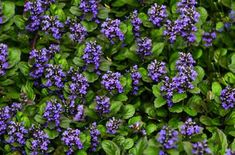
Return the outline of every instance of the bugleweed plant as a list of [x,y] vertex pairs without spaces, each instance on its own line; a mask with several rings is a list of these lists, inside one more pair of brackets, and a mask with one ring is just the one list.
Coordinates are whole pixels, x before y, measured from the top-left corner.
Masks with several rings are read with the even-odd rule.
[[235,155],[235,20],[235,2],[231,0],[1,0],[0,5],[0,129],[0,154],[5,155],[112,155]]

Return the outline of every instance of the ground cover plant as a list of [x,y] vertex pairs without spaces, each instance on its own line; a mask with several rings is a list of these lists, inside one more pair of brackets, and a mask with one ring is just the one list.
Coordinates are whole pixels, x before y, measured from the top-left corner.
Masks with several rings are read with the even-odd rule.
[[128,155],[235,155],[235,149],[235,25],[235,3],[231,0],[2,0],[0,10],[0,148],[0,154],[7,155],[43,155],[47,154],[60,155],[85,155],[89,154]]

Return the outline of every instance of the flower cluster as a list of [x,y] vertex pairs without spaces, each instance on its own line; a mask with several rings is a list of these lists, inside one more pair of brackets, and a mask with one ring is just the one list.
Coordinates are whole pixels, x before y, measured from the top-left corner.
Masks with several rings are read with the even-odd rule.
[[89,87],[88,81],[87,81],[86,77],[85,77],[81,74],[77,72],[75,72],[72,76],[71,78],[72,82],[69,86],[71,96],[74,96],[70,99],[74,98],[81,97],[85,95],[86,95],[88,87]]
[[81,0],[80,3],[80,7],[79,5],[80,10],[84,13],[91,13],[93,17],[93,19],[96,19],[98,14],[98,0]]
[[227,87],[226,88],[222,90],[220,95],[220,99],[222,103],[222,107],[227,110],[228,109],[233,108],[235,105],[235,88]]
[[68,18],[65,24],[69,26],[69,30],[70,34],[69,36],[71,40],[75,42],[80,43],[85,40],[85,39],[87,35],[87,31],[86,29],[82,24],[78,23],[77,19],[70,19]]
[[192,144],[192,154],[197,155],[211,154],[211,150],[209,148],[207,144],[207,141],[205,140],[202,142],[197,142]]
[[83,121],[85,117],[84,110],[84,106],[82,105],[77,105],[77,108],[76,113],[74,117],[74,120],[77,121]]
[[7,69],[9,65],[7,61],[8,53],[8,46],[6,44],[0,43],[0,76],[1,76],[5,75],[6,69]]
[[205,48],[206,47],[208,47],[212,46],[212,43],[213,41],[216,37],[216,32],[205,32],[203,35],[202,39],[204,43]]
[[201,129],[202,128],[195,123],[197,122],[192,121],[191,117],[190,119],[189,117],[181,127],[181,129],[180,133],[183,135],[188,136],[192,136],[192,135],[200,133]]
[[165,78],[163,80],[163,84],[160,89],[163,95],[166,100],[169,107],[171,107],[173,104],[172,99],[174,91],[175,88],[173,83],[171,79],[167,76],[165,76]]
[[28,130],[26,129],[25,128],[22,123],[14,122],[15,121],[10,121],[8,126],[7,129],[7,133],[9,137],[8,138],[6,141],[7,141],[7,143],[11,144],[16,143],[20,145],[24,145],[26,141],[26,134],[28,134]]
[[96,151],[98,144],[99,144],[98,137],[101,133],[100,132],[97,128],[97,126],[96,122],[93,122],[90,127],[90,131],[91,141],[91,151],[94,151],[92,152]]
[[165,74],[167,73],[166,66],[165,62],[163,62],[157,61],[156,59],[154,60],[149,64],[147,68],[148,70],[148,76],[151,77],[152,80],[156,82],[159,82],[160,78]]
[[96,43],[96,41],[92,42],[86,42],[86,46],[84,50],[84,54],[83,54],[82,58],[86,64],[87,65],[92,64],[94,65],[96,70],[98,70],[98,69],[100,65],[100,61],[102,53],[102,47]]
[[162,23],[167,16],[166,7],[165,5],[159,5],[156,3],[154,3],[148,11],[149,19],[155,26],[160,27]]
[[138,67],[139,66],[135,65],[131,68],[131,75],[132,83],[132,87],[133,91],[132,89],[133,94],[137,95],[136,94],[138,93],[138,88],[139,90],[138,86],[141,78],[142,78],[142,74],[141,76],[140,72],[138,72]]
[[119,39],[121,41],[125,40],[124,39],[124,35],[120,28],[121,21],[118,19],[113,20],[109,18],[107,18],[105,22],[102,23],[101,28],[101,33],[102,33],[110,40],[112,44],[114,43],[114,39]]
[[132,30],[135,37],[140,37],[140,27],[142,23],[141,19],[138,17],[138,11],[136,10],[134,10],[131,17]]
[[54,86],[60,89],[64,86],[64,81],[63,81],[66,76],[66,75],[61,68],[61,66],[50,64],[46,64],[45,66],[45,70],[44,72],[46,81],[45,86],[48,87]]
[[180,56],[178,60],[176,62],[176,68],[178,72],[177,72],[176,76],[174,76],[171,80],[167,75],[163,81],[163,85],[161,87],[161,92],[165,93],[163,95],[167,100],[168,106],[172,107],[172,99],[174,91],[176,91],[179,93],[183,93],[187,90],[189,89],[193,89],[194,87],[192,83],[196,78],[197,77],[197,73],[194,69],[195,61],[190,53],[186,53],[180,52],[179,54]]
[[56,101],[58,100],[50,100],[52,101],[48,101],[46,104],[46,106],[43,116],[48,122],[55,122],[55,125],[58,126],[60,125],[60,120],[61,114],[63,111],[62,105],[61,104]]
[[119,128],[121,124],[121,120],[119,119],[117,119],[113,117],[107,121],[106,126],[106,132],[110,134],[115,134]]
[[50,142],[48,135],[42,130],[38,129],[34,129],[33,127],[32,131],[33,129],[33,132],[31,144],[31,154],[33,155],[37,155],[43,153],[44,153],[48,150],[48,146]]
[[68,155],[72,155],[74,151],[78,149],[82,149],[83,147],[83,145],[81,141],[80,140],[79,136],[81,132],[79,131],[81,130],[69,128],[67,130],[62,133],[62,137],[61,139],[64,143],[67,147],[68,145],[68,151],[65,153]]
[[10,106],[1,107],[0,110],[0,135],[4,134],[5,133],[9,122],[8,122],[12,116],[13,117],[17,112],[18,110],[19,112],[22,108],[22,105],[19,103],[12,103],[12,105]]
[[54,0],[46,1],[41,0],[37,0],[35,1],[27,1],[24,6],[24,10],[25,12],[29,12],[30,13],[30,17],[28,19],[28,25],[26,27],[27,30],[33,32],[39,29],[40,27],[41,22],[43,13],[47,10],[50,4],[55,2]]
[[48,34],[51,34],[54,38],[54,39],[58,40],[62,37],[62,33],[63,31],[64,25],[63,23],[59,21],[57,16],[52,16],[44,15],[42,18],[41,25],[42,31],[43,31]]
[[8,121],[11,117],[11,110],[9,106],[4,106],[6,107],[2,107],[0,110],[0,135],[4,134],[6,131],[8,124],[7,126],[8,122]]
[[136,40],[137,44],[137,54],[141,56],[142,58],[146,56],[148,56],[152,54],[152,40],[146,37],[142,38],[139,38]]
[[197,31],[196,25],[195,25],[199,20],[200,15],[196,10],[196,9],[195,5],[197,4],[195,0],[189,1],[185,0],[181,0],[181,1],[177,3],[177,10],[180,14],[179,18],[177,20],[173,21],[167,20],[165,27],[167,29],[164,31],[164,35],[167,36],[170,42],[171,43],[172,43],[176,40],[176,36],[179,35],[183,37],[187,42],[192,43],[196,40],[196,37],[194,33]]
[[54,54],[59,52],[60,48],[59,45],[53,44],[51,44],[47,50],[47,48],[43,48],[39,50],[35,49],[31,50],[29,54],[29,59],[34,61],[33,68],[32,72],[30,72],[30,76],[35,79],[39,78],[43,75],[45,67],[45,66],[54,55]]
[[114,73],[111,71],[107,71],[107,73],[102,76],[102,80],[101,83],[105,88],[106,90],[111,91],[116,89],[119,92],[117,93],[122,93],[123,91],[123,86],[122,86],[120,81],[121,75],[119,72],[114,72]]
[[192,83],[196,78],[197,77],[197,73],[194,69],[195,61],[190,53],[186,53],[180,52],[179,54],[180,56],[178,60],[176,62],[176,68],[178,72],[178,73],[172,80],[174,84],[175,89],[179,92],[177,93],[182,93],[184,92],[188,89],[193,89],[194,87]]
[[166,126],[165,126],[160,130],[159,134],[159,138],[158,136],[157,141],[161,144],[164,149],[169,149],[176,148],[176,143],[178,140],[178,131],[177,131]]
[[105,96],[96,96],[95,101],[96,99],[96,108],[95,108],[98,113],[102,115],[103,114],[108,114],[110,111],[110,98]]

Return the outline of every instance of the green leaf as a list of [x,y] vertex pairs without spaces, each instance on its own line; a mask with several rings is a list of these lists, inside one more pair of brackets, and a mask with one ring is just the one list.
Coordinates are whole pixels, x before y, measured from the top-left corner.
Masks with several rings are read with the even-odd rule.
[[223,22],[219,22],[217,23],[216,24],[216,30],[218,31],[223,30],[224,26]]
[[233,1],[231,0],[221,0],[222,4],[227,7],[230,8],[231,8],[231,4],[233,4],[231,2]]
[[76,16],[80,16],[82,14],[80,10],[77,6],[72,6],[69,11],[74,15]]
[[112,62],[107,60],[105,60],[101,62],[99,69],[103,71],[107,71],[110,70],[110,65],[111,67]]
[[121,103],[123,102],[117,101],[112,101],[111,104],[110,111],[110,115],[113,115],[117,113],[120,109],[123,104]]
[[24,30],[25,28],[25,22],[22,16],[20,15],[15,15],[14,18],[14,22],[19,29]]
[[222,88],[220,84],[221,83],[215,82],[213,82],[212,85],[212,91],[215,95],[220,96],[220,95]]
[[166,104],[166,100],[161,96],[157,97],[154,101],[154,106],[155,108],[159,108]]
[[44,118],[42,116],[38,114],[36,114],[34,118],[35,121],[41,124],[44,124],[45,122]]
[[198,74],[196,80],[193,82],[197,83],[201,82],[203,79],[205,75],[205,72],[203,68],[199,66],[197,66],[196,65],[195,70],[197,73]]
[[200,13],[200,20],[203,24],[205,22],[208,16],[208,14],[205,8],[201,7],[199,7],[197,8],[199,13]]
[[84,74],[89,83],[92,83],[96,81],[99,77],[96,73],[84,72]]
[[103,149],[107,155],[120,155],[120,149],[117,145],[117,144],[112,141],[108,140],[103,140],[105,141],[102,141],[101,145]]
[[190,142],[183,142],[184,151],[188,154],[186,155],[192,155],[192,146]]
[[172,99],[173,103],[177,103],[187,98],[187,94],[185,93],[180,94],[176,93],[178,94],[174,94]]
[[49,139],[54,139],[59,136],[59,132],[55,130],[45,129],[44,130],[47,134],[49,137]]
[[156,131],[157,127],[155,124],[150,124],[146,127],[146,131],[148,135],[149,135],[155,131]]
[[138,155],[143,155],[144,150],[147,148],[147,139],[148,138],[144,137],[140,139],[134,147],[134,149],[133,147],[130,151],[131,154]]
[[3,23],[6,23],[9,19],[13,17],[15,13],[15,3],[10,1],[4,1],[3,3],[2,1],[2,5],[3,9],[2,7],[2,12],[4,16],[3,21]]
[[130,105],[126,105],[123,107],[122,114],[123,119],[128,119],[134,115],[135,111],[135,110],[134,106],[129,104]]
[[183,110],[183,105],[181,104],[172,104],[174,105],[170,108],[169,109],[170,112],[179,113],[181,113]]
[[219,143],[218,142],[219,146],[219,151],[220,149],[219,153],[220,152],[219,154],[225,154],[226,150],[228,146],[227,138],[225,134],[220,130],[217,128],[216,130],[217,136],[216,136]]
[[27,63],[28,62],[25,62],[21,61],[18,65],[21,72],[24,76],[28,76],[29,74],[29,69],[30,69]]
[[91,32],[95,30],[98,26],[95,22],[87,22],[83,21],[81,22],[84,27],[85,27],[88,32]]
[[155,43],[153,46],[152,51],[155,56],[159,56],[162,52],[164,48],[164,43]]
[[9,64],[9,68],[13,67],[15,65],[20,61],[21,57],[21,53],[20,49],[16,48],[10,48],[8,49],[9,53],[8,60]]
[[21,88],[24,93],[26,93],[29,98],[29,99],[34,100],[36,96],[33,89],[33,82],[27,81],[25,85]]
[[60,127],[61,127],[65,129],[69,128],[70,126],[71,120],[69,118],[65,117],[61,117]]
[[161,96],[160,87],[160,85],[153,85],[152,87],[152,91],[155,97],[157,97]]
[[103,7],[100,11],[99,9],[98,18],[103,19],[104,19],[108,18],[110,10],[109,8]]
[[123,144],[124,149],[128,150],[128,149],[132,148],[134,144],[134,140],[130,138],[129,138],[125,139],[125,140]]

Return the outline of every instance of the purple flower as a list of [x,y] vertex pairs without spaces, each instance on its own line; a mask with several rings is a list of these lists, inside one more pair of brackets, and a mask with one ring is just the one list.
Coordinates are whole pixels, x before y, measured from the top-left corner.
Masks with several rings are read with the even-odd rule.
[[58,100],[53,100],[49,101],[45,104],[47,104],[44,112],[43,117],[49,122],[55,122],[56,126],[59,126],[60,125],[60,121],[61,113],[63,112],[63,108],[61,104],[56,101]]
[[102,80],[101,83],[105,88],[106,90],[111,91],[116,89],[119,92],[117,93],[122,93],[123,91],[123,86],[122,86],[120,81],[121,75],[119,72],[114,72],[114,73],[111,71],[107,71],[107,73],[102,76]]
[[42,30],[48,34],[50,34],[57,40],[58,40],[62,37],[62,33],[64,26],[64,24],[59,21],[57,16],[52,16],[44,15],[42,18],[41,24]]
[[82,105],[77,105],[77,108],[76,113],[73,119],[76,121],[83,121],[85,117],[84,110],[84,106]]
[[112,42],[110,43],[114,43],[114,39],[119,39],[121,41],[125,40],[124,39],[124,35],[120,28],[121,21],[118,19],[113,20],[109,18],[107,18],[105,22],[102,23],[101,28],[101,32]]
[[171,80],[168,76],[165,76],[164,80],[163,78],[163,84],[160,89],[162,94],[163,94],[163,96],[167,101],[168,106],[171,107],[173,104],[172,100],[173,94],[175,87]]
[[31,129],[34,130],[33,132],[31,144],[31,153],[29,154],[34,155],[45,154],[48,149],[48,146],[50,142],[48,135],[42,130],[38,129]]
[[29,18],[28,19],[28,25],[26,27],[27,30],[33,32],[39,29],[40,27],[41,22],[42,18],[42,16],[47,9],[48,9],[50,4],[56,2],[53,0],[38,0],[34,1],[27,1],[24,6],[24,12],[29,12],[30,14]]
[[137,41],[137,54],[141,56],[142,58],[146,56],[148,56],[152,54],[152,40],[146,37],[142,38],[138,38]]
[[155,26],[160,27],[162,23],[165,19],[167,17],[166,6],[164,5],[159,5],[156,3],[154,3],[148,11],[149,18],[149,22],[150,20]]
[[222,103],[222,107],[227,110],[227,109],[234,108],[235,102],[235,89],[228,86],[229,87],[227,87],[221,91],[220,98],[220,99]]
[[235,22],[235,10],[231,10],[229,14],[229,18],[230,18],[232,22]]
[[121,124],[121,120],[119,119],[117,119],[113,117],[107,121],[106,126],[106,132],[110,134],[115,134],[119,128],[119,127]]
[[31,50],[29,54],[29,59],[33,61],[34,61],[33,68],[31,72],[30,71],[30,76],[35,79],[39,78],[43,75],[45,67],[45,64],[47,64],[49,60],[53,57],[55,53],[58,53],[60,49],[59,45],[53,44],[51,44],[47,50],[47,48],[43,48],[39,50],[35,49]]
[[179,58],[176,62],[176,68],[178,72],[178,74],[174,77],[173,77],[172,81],[175,88],[178,92],[179,93],[183,93],[188,89],[193,89],[194,87],[192,83],[196,78],[197,77],[197,73],[194,69],[195,61],[190,53],[185,53],[181,52],[179,53],[180,57]]
[[79,137],[81,132],[79,131],[81,130],[68,128],[67,130],[62,133],[62,137],[61,139],[66,146],[68,146],[69,149],[67,150],[66,154],[68,155],[72,155],[75,150],[79,149],[79,150],[83,148],[83,145],[81,141],[80,142],[80,137]]
[[211,150],[209,148],[207,144],[207,141],[205,140],[202,142],[197,142],[192,144],[192,148],[193,146],[192,150],[192,154],[197,155],[211,154]]
[[192,136],[192,135],[200,133],[200,132],[202,128],[195,123],[197,122],[193,122],[191,118],[188,118],[185,122],[181,127],[180,133],[185,136]]
[[5,107],[0,108],[0,135],[3,135],[6,131],[8,125],[8,121],[11,117],[11,110],[9,106],[5,106]]
[[141,76],[140,72],[138,72],[138,67],[139,66],[135,65],[131,68],[131,73],[132,83],[132,87],[133,91],[132,89],[133,94],[137,95],[136,94],[138,93],[138,88],[139,90],[138,86],[141,78],[142,78],[142,74]]
[[64,79],[66,76],[66,75],[63,71],[60,66],[51,64],[46,64],[45,66],[45,70],[44,72],[46,80],[45,86],[48,87],[54,86],[60,89],[64,86]]
[[152,80],[156,82],[159,82],[160,78],[165,74],[167,73],[166,69],[165,62],[162,62],[155,60],[153,61],[149,64],[147,70],[148,68],[148,76],[151,77]]
[[100,66],[100,62],[101,56],[103,52],[102,51],[102,47],[96,43],[96,41],[92,42],[86,42],[86,46],[84,50],[84,54],[83,54],[82,58],[86,64],[87,65],[91,64],[94,65],[96,70],[98,70],[99,66]]
[[131,17],[132,30],[135,37],[140,37],[140,27],[142,23],[141,19],[138,17],[138,11],[136,10],[134,10]]
[[89,87],[88,81],[87,81],[86,77],[85,77],[81,74],[79,72],[75,72],[74,74],[73,72],[72,78],[71,76],[72,82],[69,86],[70,92],[71,95],[75,97],[81,97],[85,95],[86,95],[88,87]]
[[226,155],[234,155],[235,153],[235,152],[234,152],[230,149],[226,149]]
[[6,142],[12,144],[14,143],[18,143],[20,145],[25,145],[26,139],[27,134],[26,136],[27,133],[28,135],[28,130],[24,128],[23,124],[21,123],[16,122],[12,121],[10,121],[7,128],[7,135],[9,136],[6,141]]
[[6,75],[5,74],[7,69],[9,65],[7,61],[8,53],[8,46],[6,44],[0,43],[0,76]]
[[178,131],[177,131],[166,126],[164,126],[160,131],[158,134],[159,134],[159,138],[158,136],[157,141],[161,144],[164,149],[169,149],[176,148],[176,143],[178,140]]
[[90,131],[91,141],[91,150],[92,152],[96,151],[97,148],[99,144],[98,136],[99,137],[101,133],[100,132],[97,128],[97,126],[96,122],[93,122],[90,127]]
[[202,39],[204,43],[205,48],[206,47],[208,47],[212,46],[212,43],[213,41],[216,37],[216,32],[205,32],[203,35]]
[[91,13],[93,17],[93,19],[97,18],[98,12],[98,2],[100,1],[96,0],[80,0],[80,5],[79,7],[80,9],[84,14]]
[[179,32],[182,28],[182,26],[177,22],[179,21],[173,21],[167,20],[165,26],[165,31],[164,29],[163,35],[167,37],[170,43],[174,43]]
[[95,108],[98,113],[102,115],[103,114],[108,114],[110,111],[110,98],[109,98],[105,96],[96,96],[95,101],[96,99],[96,108]]
[[66,22],[66,26],[67,25],[69,26],[69,30],[70,34],[69,36],[71,40],[75,42],[80,43],[85,40],[85,39],[87,35],[87,31],[86,29],[82,24],[78,23],[77,19],[70,19],[68,18]]

